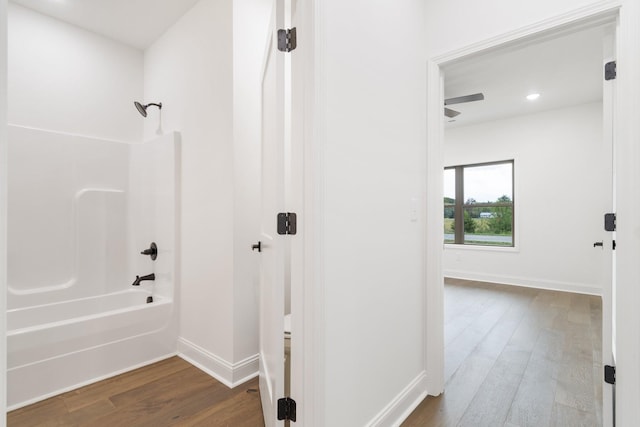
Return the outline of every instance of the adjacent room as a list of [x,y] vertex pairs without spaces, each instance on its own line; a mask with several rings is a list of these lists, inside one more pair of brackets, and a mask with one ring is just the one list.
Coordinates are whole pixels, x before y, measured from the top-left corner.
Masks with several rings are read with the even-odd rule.
[[[268,34],[271,2],[196,1],[51,2],[20,0],[8,4],[8,232],[8,358],[7,395],[10,425],[37,424],[39,418],[18,409],[36,402],[57,410],[39,415],[66,424],[89,408],[95,409],[85,420],[106,418],[126,426],[136,410],[135,399],[120,399],[118,404],[95,405],[105,399],[89,397],[78,404],[76,392],[48,401],[44,399],[161,361],[158,374],[135,373],[129,391],[134,395],[150,381],[166,378],[179,385],[190,367],[195,384],[233,388],[257,376],[257,255],[251,251],[251,242],[259,236],[254,206],[258,205],[259,143],[260,100],[260,67]],[[242,393],[260,415],[259,395],[246,392]],[[171,414],[154,411],[158,424]],[[232,220],[234,208],[243,215]],[[203,410],[212,404],[205,399]]]
[[603,108],[603,95],[607,96],[604,66],[612,53],[612,26],[599,26],[489,53],[454,64],[445,70],[444,203],[445,347],[445,392],[440,398],[428,398],[404,425],[574,425],[602,425],[603,394],[601,365],[603,342],[602,306],[611,286],[612,233],[603,230],[604,214],[612,209],[612,145],[606,122],[610,109]]

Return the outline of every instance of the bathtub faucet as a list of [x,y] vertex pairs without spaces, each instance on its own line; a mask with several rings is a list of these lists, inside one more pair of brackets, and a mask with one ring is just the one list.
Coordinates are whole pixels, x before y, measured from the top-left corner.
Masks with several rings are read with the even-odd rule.
[[152,273],[151,274],[143,276],[140,276],[136,275],[136,279],[135,280],[132,284],[132,286],[139,286],[141,281],[150,280],[155,280],[155,275],[156,274]]

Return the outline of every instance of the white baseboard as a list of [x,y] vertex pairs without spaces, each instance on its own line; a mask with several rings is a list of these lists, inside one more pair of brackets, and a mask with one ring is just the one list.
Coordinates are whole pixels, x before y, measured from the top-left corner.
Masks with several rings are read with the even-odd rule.
[[397,427],[411,414],[427,395],[427,381],[426,372],[423,371],[382,410],[370,421],[366,425],[367,427],[390,426]]
[[258,354],[235,363],[231,363],[183,338],[178,338],[178,356],[205,372],[224,384],[228,387],[233,388],[257,376],[259,371]]
[[449,270],[445,270],[443,273],[445,277],[457,279],[479,281],[499,284],[512,285],[524,287],[568,292],[591,295],[602,296],[602,289],[596,286],[557,281],[553,281],[542,279],[519,277],[515,276],[495,275],[463,271]]

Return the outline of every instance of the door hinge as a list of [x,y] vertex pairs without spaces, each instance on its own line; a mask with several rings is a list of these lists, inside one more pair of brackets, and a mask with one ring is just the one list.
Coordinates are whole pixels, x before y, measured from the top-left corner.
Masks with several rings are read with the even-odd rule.
[[287,398],[282,398],[277,401],[278,405],[277,414],[278,420],[289,420],[295,422],[296,420],[296,402],[292,398],[286,397]]
[[612,250],[616,250],[616,241],[614,240],[612,240]]
[[296,27],[289,29],[278,29],[278,50],[284,52],[290,52],[296,49],[297,45],[297,40]]
[[616,380],[616,369],[614,366],[606,365],[604,367],[604,381],[609,384],[615,384]]
[[615,213],[608,213],[604,215],[604,227],[605,231],[616,231],[616,222],[617,218]]
[[604,73],[605,79],[606,81],[616,79],[617,75],[617,65],[616,61],[612,61],[605,64]]
[[295,235],[297,232],[297,217],[296,213],[278,213],[277,218],[277,233],[281,235]]

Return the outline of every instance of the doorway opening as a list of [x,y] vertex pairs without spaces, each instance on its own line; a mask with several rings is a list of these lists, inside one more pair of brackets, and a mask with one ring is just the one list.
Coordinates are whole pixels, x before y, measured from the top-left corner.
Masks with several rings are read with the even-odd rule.
[[[430,66],[430,93],[442,93],[438,118],[434,112],[428,119],[432,125],[437,119],[442,124],[439,132],[431,131],[428,187],[433,192],[444,187],[442,172],[446,167],[490,163],[513,158],[513,195],[512,247],[497,247],[476,242],[490,239],[471,239],[475,244],[447,243],[428,236],[428,245],[443,245],[436,271],[428,273],[427,299],[436,298],[440,309],[436,322],[441,328],[450,317],[443,302],[450,292],[443,290],[443,277],[449,278],[449,287],[485,287],[487,282],[522,287],[509,289],[540,288],[556,292],[559,298],[569,292],[599,296],[602,302],[601,359],[594,359],[589,377],[602,389],[602,409],[593,408],[593,415],[605,425],[612,425],[613,409],[611,389],[601,383],[602,365],[613,363],[612,293],[614,289],[614,234],[603,231],[603,215],[615,207],[612,124],[614,87],[603,79],[604,64],[615,58],[616,15],[608,10],[597,16],[580,17],[571,25],[552,25],[507,36],[503,39],[437,59]],[[452,343],[451,331],[445,329],[428,332],[427,342],[442,349],[442,353],[427,349],[427,366],[434,372],[431,390],[447,391],[447,380],[460,372],[447,357],[445,342]],[[490,225],[495,215],[487,210],[493,199],[479,199],[475,194],[457,194],[458,204],[464,211],[457,217],[481,236],[497,233]],[[478,94],[484,94],[469,101],[444,105],[451,110],[442,117],[442,101]],[[451,221],[428,224],[428,230],[443,235]],[[566,311],[558,311],[565,319],[574,315],[569,304]],[[477,187],[485,190],[494,185],[487,180]],[[457,399],[458,408],[466,409],[468,405]],[[468,403],[474,398],[466,387]],[[433,112],[437,104],[429,98]],[[496,328],[505,326],[496,320]],[[516,399],[517,387],[510,399]]]

